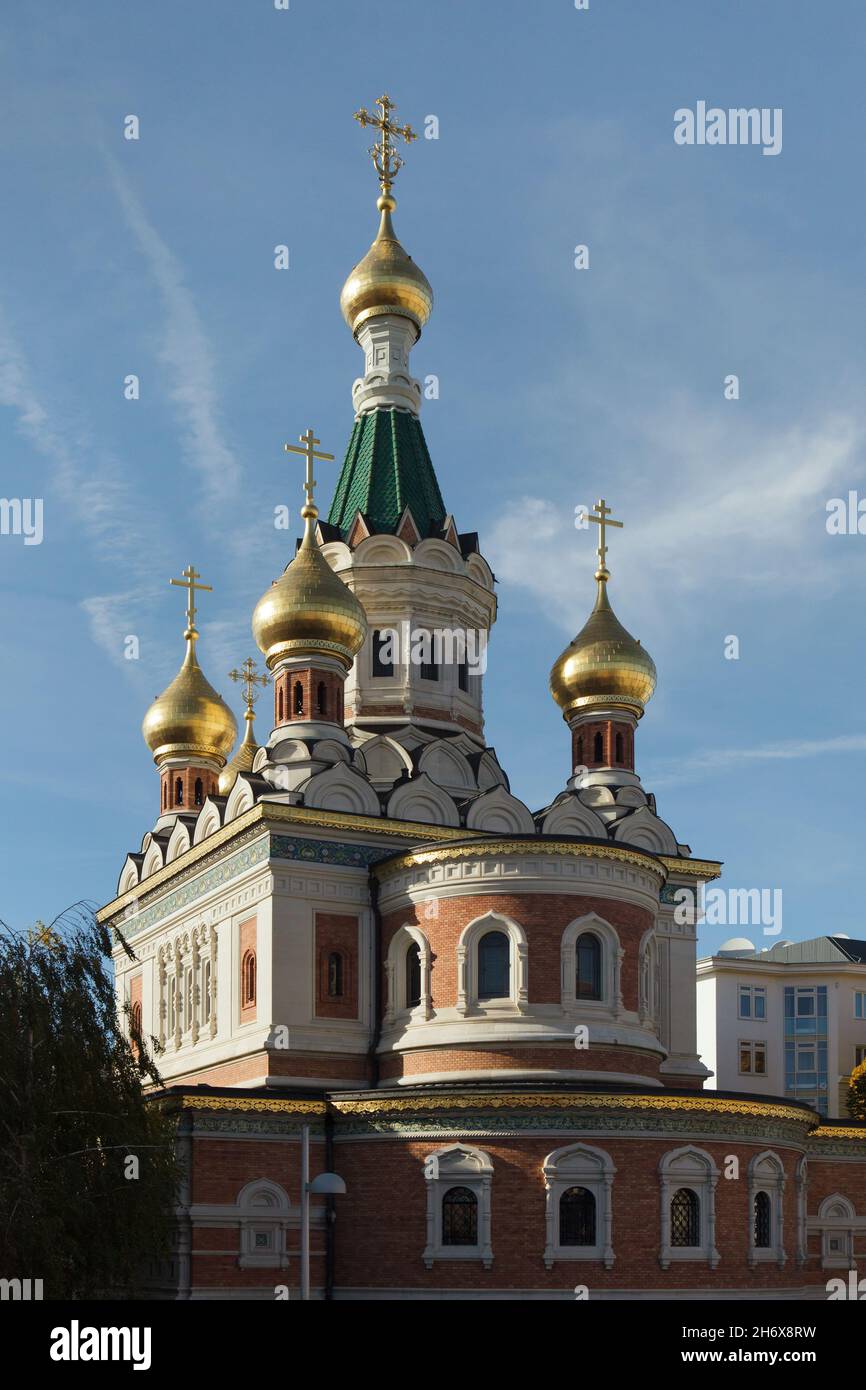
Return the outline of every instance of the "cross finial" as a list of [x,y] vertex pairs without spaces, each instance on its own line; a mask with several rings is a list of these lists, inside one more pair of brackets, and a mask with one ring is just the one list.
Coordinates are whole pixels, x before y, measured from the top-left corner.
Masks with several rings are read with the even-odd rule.
[[306,460],[306,471],[304,484],[305,492],[305,509],[312,509],[312,517],[318,516],[314,501],[314,489],[316,485],[316,481],[313,475],[313,466],[314,460],[333,461],[335,456],[325,452],[317,451],[316,447],[321,441],[316,437],[311,427],[306,432],[299,436],[299,445],[284,444],[285,452],[293,452],[303,455]]
[[265,686],[270,682],[267,673],[260,675],[256,674],[256,662],[248,656],[243,662],[240,669],[233,669],[228,673],[230,680],[243,682],[243,695],[246,706],[245,718],[251,722],[253,716],[253,708],[258,698],[257,686]]
[[404,162],[393,144],[394,137],[402,138],[408,143],[417,138],[416,134],[409,125],[399,126],[389,118],[396,107],[387,94],[383,94],[374,104],[379,107],[380,115],[371,114],[364,107],[353,115],[363,128],[370,125],[380,132],[380,138],[369,150],[379,178],[382,196],[388,198],[393,182]]
[[182,573],[184,577],[180,579],[171,578],[170,584],[186,588],[188,592],[188,597],[186,613],[187,621],[187,635],[196,637],[195,620],[196,611],[195,596],[195,591],[212,591],[212,586],[195,582],[201,577],[191,563]]
[[613,527],[622,529],[624,523],[612,519],[611,512],[604,499],[600,498],[596,503],[596,513],[587,513],[587,520],[599,525],[599,543],[597,549],[599,568],[596,574],[596,578],[606,580],[609,576],[605,561],[607,551],[606,538],[606,527]]

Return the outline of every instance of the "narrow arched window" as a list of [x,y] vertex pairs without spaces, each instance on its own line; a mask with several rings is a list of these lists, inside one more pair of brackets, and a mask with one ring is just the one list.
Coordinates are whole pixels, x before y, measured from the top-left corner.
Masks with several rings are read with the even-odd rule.
[[604,762],[603,738],[602,734],[599,732],[594,735],[594,762],[599,763]]
[[293,703],[294,716],[302,716],[304,712],[303,689],[301,682],[297,681],[294,686]]
[[674,1194],[671,1200],[671,1247],[698,1247],[700,1243],[700,1203],[697,1195],[691,1188],[680,1188]]
[[576,751],[576,761],[578,766],[583,765],[584,757],[584,743],[583,736],[579,736],[577,740]]
[[325,716],[326,712],[326,689],[324,681],[320,681],[317,686],[316,707],[316,711],[319,716]]
[[600,1000],[602,996],[602,950],[600,940],[592,933],[583,933],[578,937],[575,947],[576,987],[576,998],[581,999]]
[[210,959],[204,963],[202,978],[202,1007],[203,1021],[206,1023],[210,1021],[211,1013],[211,986],[212,972]]
[[771,1248],[771,1202],[768,1193],[760,1190],[755,1196],[754,1203],[754,1244],[756,1248],[763,1249]]
[[130,1021],[130,1032],[132,1037],[136,1040],[140,1038],[142,1025],[142,1009],[140,1001],[136,1001],[132,1006]]
[[194,993],[193,978],[193,972],[191,967],[186,971],[185,984],[185,1029],[190,1029],[193,1021]]
[[624,760],[624,742],[622,732],[617,732],[615,739],[615,759],[618,764],[622,764]]
[[594,1194],[584,1187],[572,1187],[565,1191],[560,1198],[559,1214],[560,1228],[559,1245],[564,1246],[594,1246],[596,1242],[596,1200]]
[[168,1022],[169,1032],[173,1034],[176,1030],[177,1016],[177,980],[176,976],[172,976],[169,986],[168,1015]]
[[328,995],[332,998],[339,998],[343,996],[344,990],[344,963],[342,954],[335,952],[329,955],[328,962]]
[[482,936],[478,945],[478,1000],[508,998],[510,994],[510,945],[508,936],[502,931],[489,931]]
[[194,787],[194,804],[200,807],[203,803],[203,783],[201,778],[197,778]]
[[246,1008],[256,1004],[256,956],[254,951],[247,951],[243,957],[242,966],[242,1006]]
[[182,780],[179,776],[175,781],[175,806],[183,806],[183,785]]
[[337,694],[337,716],[338,722],[343,722],[344,718],[344,695],[342,687],[339,687]]
[[406,952],[405,966],[406,972],[405,980],[406,1008],[413,1008],[421,1003],[421,958],[420,947],[416,942],[412,942]]
[[277,697],[277,707],[278,723],[282,723],[284,719],[284,696],[282,687],[280,687]]
[[163,783],[163,809],[167,809],[168,791],[168,785],[167,781]]
[[444,1194],[442,1201],[442,1246],[473,1246],[478,1244],[478,1208],[477,1197],[471,1189],[464,1187],[453,1187]]

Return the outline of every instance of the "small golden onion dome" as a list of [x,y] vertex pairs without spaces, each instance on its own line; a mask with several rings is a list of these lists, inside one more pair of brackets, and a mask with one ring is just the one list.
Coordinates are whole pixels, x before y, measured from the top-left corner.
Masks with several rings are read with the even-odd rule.
[[420,332],[429,318],[433,303],[433,292],[427,278],[397,240],[390,217],[396,201],[388,194],[382,194],[376,203],[382,215],[378,233],[368,252],[350,273],[341,293],[340,304],[343,315],[354,336],[367,318],[387,313],[403,314],[413,320]]
[[282,575],[258,601],[252,619],[253,634],[270,670],[280,659],[318,653],[336,657],[348,670],[367,635],[367,619],[361,603],[331,568],[316,542],[313,529],[318,512],[314,505],[308,504],[301,508],[305,523],[304,537],[299,550]]
[[253,712],[249,710],[245,713],[246,727],[244,737],[237,750],[220,774],[218,785],[219,795],[226,795],[230,792],[239,773],[251,771],[256,756],[259,750],[255,737],[253,727]]
[[598,593],[594,608],[584,627],[555,662],[550,674],[551,693],[567,719],[572,713],[594,707],[625,706],[640,716],[655,688],[657,676],[654,661],[637,639],[631,636],[615,616],[607,596],[607,571],[599,570],[596,574]]
[[198,635],[194,627],[186,629],[187,652],[180,670],[172,682],[147,710],[142,727],[143,736],[158,765],[167,758],[200,756],[223,764],[230,753],[237,737],[237,724],[232,711],[208,682],[198,664],[195,653],[195,643]]

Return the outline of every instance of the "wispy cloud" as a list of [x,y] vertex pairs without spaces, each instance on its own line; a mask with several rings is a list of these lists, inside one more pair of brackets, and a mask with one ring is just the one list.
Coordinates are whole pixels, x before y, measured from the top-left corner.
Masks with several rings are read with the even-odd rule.
[[184,280],[183,268],[149,219],[128,177],[108,150],[103,151],[104,159],[129,228],[159,290],[165,312],[165,321],[159,356],[174,382],[168,390],[183,431],[183,446],[186,459],[201,477],[208,504],[223,504],[232,500],[239,488],[240,467],[224,436],[219,410],[215,358],[192,295]]
[[682,757],[671,771],[668,763],[666,770],[657,776],[651,773],[644,779],[654,788],[678,785],[699,780],[708,774],[743,770],[744,765],[780,761],[796,761],[831,755],[866,752],[866,733],[855,733],[823,739],[788,740],[749,748],[732,748],[716,749]]

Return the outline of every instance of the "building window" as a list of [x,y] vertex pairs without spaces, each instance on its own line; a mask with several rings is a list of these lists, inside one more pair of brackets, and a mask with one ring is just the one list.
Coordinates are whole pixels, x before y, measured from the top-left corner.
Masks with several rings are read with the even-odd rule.
[[277,700],[277,709],[278,723],[282,723],[284,719],[284,697],[282,687],[280,687],[278,691]]
[[866,1045],[857,1045],[854,1050],[855,1056],[854,1066],[856,1067],[861,1065],[866,1059]]
[[177,1023],[177,977],[173,974],[169,983],[168,998],[168,1031],[170,1035],[175,1034]]
[[787,1095],[807,1103],[824,1116],[828,1111],[827,986],[785,986],[784,998],[785,1091]]
[[406,975],[405,983],[406,1007],[411,1009],[419,1005],[421,1001],[421,954],[420,947],[416,942],[412,942],[406,951],[405,966]]
[[192,1028],[193,1020],[194,998],[193,971],[191,967],[187,969],[185,979],[185,1030],[188,1031]]
[[601,764],[604,760],[603,739],[601,732],[595,734],[594,739],[594,761]]
[[197,778],[194,785],[194,804],[197,806],[201,806],[204,800],[203,793],[203,783],[201,778]]
[[507,934],[500,931],[488,931],[480,940],[478,946],[478,999],[482,1000],[506,998],[510,997],[510,945]]
[[179,776],[175,781],[175,806],[183,806],[183,785],[182,780]]
[[556,1260],[602,1260],[607,1269],[613,1266],[611,1193],[615,1169],[607,1152],[588,1145],[576,1143],[549,1154],[543,1165],[546,1194],[546,1244],[544,1254],[544,1265],[549,1269]]
[[767,1050],[766,1043],[759,1041],[740,1041],[739,1046],[739,1073],[745,1075],[751,1074],[760,1075],[767,1075]]
[[764,1019],[766,1015],[766,991],[765,987],[740,986],[738,1002],[738,1017],[745,1019]]
[[866,1019],[866,991],[854,991],[854,1014],[857,1019]]
[[256,955],[254,951],[247,951],[244,955],[242,962],[242,1007],[245,1009],[253,1007],[256,1003]]
[[374,630],[372,636],[372,677],[392,677],[394,673],[394,661],[393,657],[394,641],[394,632],[388,629],[383,630]]
[[575,957],[576,999],[600,1000],[602,996],[601,976],[602,950],[600,940],[592,933],[583,933],[577,940],[575,948]]
[[439,682],[439,666],[436,661],[420,662],[420,669],[419,673],[422,680],[433,682]]
[[754,1244],[756,1249],[769,1249],[771,1242],[771,1205],[769,1195],[763,1191],[759,1191],[756,1195],[754,1201]]
[[339,998],[343,996],[344,988],[344,964],[342,954],[336,952],[329,955],[328,964],[328,995],[332,998]]
[[617,732],[615,738],[615,759],[618,764],[622,764],[624,760],[624,745],[622,732]]
[[296,717],[303,716],[304,712],[303,687],[301,682],[297,681],[294,685],[293,700],[293,712]]
[[596,1209],[595,1196],[585,1188],[573,1187],[564,1192],[560,1199],[559,1215],[560,1219],[559,1242],[561,1246],[594,1246],[596,1242]]
[[700,1246],[700,1202],[696,1193],[691,1188],[680,1188],[674,1194],[671,1200],[671,1245],[678,1248],[691,1248]]
[[[248,1184],[238,1195],[236,1203],[240,1237],[239,1268],[270,1268],[287,1269],[289,1262],[286,1246],[286,1233],[291,1221],[289,1198],[283,1188],[267,1179],[258,1179]],[[295,1212],[294,1225],[298,1218]]]
[[583,736],[579,736],[577,740],[576,751],[576,761],[578,766],[584,766],[584,747]]
[[464,692],[468,692],[469,686],[469,681],[468,662],[464,659],[457,663],[458,686],[459,690]]
[[141,1002],[138,1000],[132,1004],[130,1016],[130,1035],[133,1054],[138,1059],[140,1052],[140,1046],[142,1034],[142,1009]]
[[316,708],[317,714],[323,718],[326,714],[326,689],[324,681],[320,681],[317,685]]
[[442,1201],[442,1245],[447,1246],[476,1246],[478,1235],[478,1206],[477,1197],[469,1188],[460,1186],[449,1189],[445,1194]]
[[211,992],[212,970],[211,960],[204,961],[202,973],[202,1004],[203,1022],[209,1023],[211,1016]]
[[167,781],[163,783],[163,809],[167,809],[168,789],[168,785]]
[[786,1259],[783,1243],[783,1226],[784,1222],[783,1197],[785,1182],[784,1166],[777,1154],[768,1151],[754,1157],[749,1164],[749,1203],[751,1214],[751,1224],[748,1262],[752,1266],[759,1262],[773,1260],[782,1268]]
[[853,1269],[855,1265],[854,1250],[855,1229],[860,1225],[855,1213],[855,1208],[849,1199],[837,1193],[823,1199],[819,1206],[816,1223],[821,1232],[822,1256],[822,1267],[827,1268]]
[[424,1163],[424,1177],[427,1189],[427,1240],[422,1259],[429,1270],[437,1260],[480,1260],[485,1268],[490,1268],[493,1260],[491,1240],[491,1189],[493,1169],[489,1156],[479,1149],[458,1143],[429,1155]]

